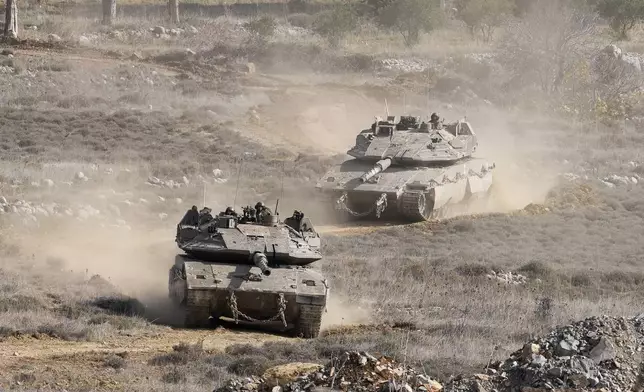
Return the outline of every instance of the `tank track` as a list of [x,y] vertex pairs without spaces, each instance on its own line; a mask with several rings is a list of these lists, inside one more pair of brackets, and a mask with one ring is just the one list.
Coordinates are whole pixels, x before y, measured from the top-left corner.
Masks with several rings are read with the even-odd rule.
[[184,318],[184,326],[187,328],[199,328],[210,327],[212,323],[210,319],[210,313],[208,307],[200,307],[192,305],[186,305],[184,309],[185,313]]
[[400,211],[407,219],[414,221],[423,221],[431,218],[432,211],[427,211],[427,194],[419,192],[410,192],[401,194]]
[[319,334],[321,326],[321,322],[323,311],[323,307],[319,305],[304,305],[300,305],[300,313],[297,321],[295,325],[294,334],[295,336],[307,339],[317,338]]

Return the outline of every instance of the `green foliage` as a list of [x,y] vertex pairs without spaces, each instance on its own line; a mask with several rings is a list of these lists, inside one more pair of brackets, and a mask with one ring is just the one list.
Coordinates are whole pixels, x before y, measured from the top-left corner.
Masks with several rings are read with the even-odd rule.
[[421,33],[430,31],[442,23],[444,16],[439,4],[433,0],[393,0],[381,9],[378,18],[379,23],[383,26],[397,31],[402,35],[406,45],[410,47],[419,42]]
[[620,39],[626,39],[630,30],[639,22],[644,20],[644,0],[592,0],[596,8],[601,17],[608,19],[613,30],[618,34]]
[[360,6],[359,10],[361,16],[364,16],[373,18],[377,18],[385,8],[397,0],[360,0],[359,4]]
[[344,3],[336,6],[329,10],[321,12],[317,17],[313,24],[313,30],[318,34],[326,38],[333,47],[337,47],[342,39],[349,33],[353,31],[357,28],[359,20],[358,14],[354,6],[350,3]]
[[264,43],[273,36],[277,25],[276,21],[273,17],[268,15],[265,15],[258,18],[253,19],[245,23],[244,24],[244,28],[249,32],[250,36],[250,44],[260,44]]
[[477,31],[481,33],[486,41],[491,40],[494,29],[500,25],[508,16],[512,14],[516,6],[513,0],[457,0],[458,18],[465,22],[472,34],[475,34]]

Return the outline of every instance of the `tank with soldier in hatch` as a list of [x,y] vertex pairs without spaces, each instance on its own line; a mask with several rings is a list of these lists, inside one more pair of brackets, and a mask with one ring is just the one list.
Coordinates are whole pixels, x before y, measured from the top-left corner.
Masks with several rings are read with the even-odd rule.
[[169,296],[185,313],[185,326],[190,327],[214,327],[223,318],[258,324],[274,324],[284,330],[291,330],[296,337],[313,338],[318,336],[329,290],[328,283],[323,275],[309,266],[322,258],[320,251],[320,238],[308,217],[296,210],[293,215],[283,221],[261,202],[253,206],[246,206],[240,215],[230,207],[216,216],[206,215],[211,209],[205,208],[198,212],[196,206],[189,210],[177,226],[176,243],[185,254],[178,254],[169,273]]
[[496,166],[483,158],[478,158],[473,155],[478,145],[478,139],[470,123],[462,120],[447,124],[440,120],[437,114],[433,113],[428,122],[421,121],[421,117],[405,116],[388,116],[386,120],[377,117],[370,129],[365,129],[358,134],[354,146],[346,153],[352,157],[329,170],[318,183],[317,188],[332,199],[335,208],[347,216],[356,218],[387,215],[414,222],[443,217],[452,206],[482,196],[488,196],[492,183],[492,171]]

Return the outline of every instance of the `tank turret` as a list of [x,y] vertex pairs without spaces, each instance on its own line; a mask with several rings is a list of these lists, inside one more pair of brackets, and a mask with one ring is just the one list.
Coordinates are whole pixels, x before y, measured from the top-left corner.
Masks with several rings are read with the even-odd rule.
[[452,206],[480,197],[486,197],[491,189],[494,164],[474,155],[478,145],[478,139],[470,123],[464,120],[446,123],[434,114],[427,121],[411,116],[387,116],[386,122],[377,117],[369,129],[362,130],[356,137],[356,142],[347,152],[352,158],[332,168],[318,181],[317,188],[331,197],[331,203],[350,217],[362,218],[374,215],[380,219],[382,213],[410,221],[420,221],[444,216]]

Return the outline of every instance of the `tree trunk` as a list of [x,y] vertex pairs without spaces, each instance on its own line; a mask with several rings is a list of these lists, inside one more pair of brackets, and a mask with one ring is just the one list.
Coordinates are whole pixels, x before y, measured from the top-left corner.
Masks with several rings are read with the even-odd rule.
[[111,25],[114,19],[116,19],[116,0],[102,0],[103,21],[102,23],[106,25]]
[[4,29],[3,33],[4,37],[13,37],[17,38],[18,34],[18,13],[17,9],[16,0],[6,0],[5,5],[5,22]]
[[179,1],[177,0],[168,0],[168,6],[170,15],[170,19],[171,23],[176,24],[180,23],[179,22]]

